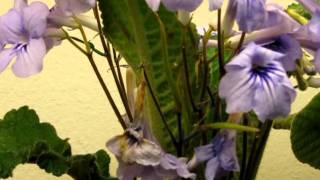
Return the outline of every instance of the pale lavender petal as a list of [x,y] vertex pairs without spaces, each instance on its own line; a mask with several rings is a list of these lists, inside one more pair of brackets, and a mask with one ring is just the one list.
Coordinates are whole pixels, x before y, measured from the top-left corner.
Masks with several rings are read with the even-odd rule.
[[76,21],[70,16],[66,15],[64,11],[56,6],[55,6],[50,9],[50,13],[49,13],[47,21],[48,21],[48,25],[46,26],[56,28],[62,28],[60,27],[65,26],[73,28],[77,28],[78,25]]
[[320,72],[320,47],[315,56],[314,63],[315,67],[317,72]]
[[315,1],[317,0],[296,0],[300,3],[312,13],[315,13],[317,10],[320,11],[320,4]]
[[28,32],[29,38],[38,38],[42,37],[46,30],[47,26],[47,18],[49,14],[49,10],[47,6],[43,3],[39,2],[35,2],[24,8],[23,11],[23,15],[24,27]]
[[289,80],[284,80],[287,82],[282,82],[281,84],[277,81],[273,82],[267,81],[261,81],[261,85],[260,86],[257,90],[255,95],[255,99],[256,105],[254,108],[254,110],[259,118],[262,122],[269,119],[273,119],[277,117],[285,117],[289,114],[291,109],[291,105],[294,100],[296,96],[296,93],[294,89],[290,83]]
[[236,17],[239,27],[240,30],[246,32],[251,32],[258,29],[261,29],[263,26],[267,17],[267,13],[265,7],[265,0],[237,0],[237,13]]
[[[215,10],[220,9],[223,3],[223,0],[209,0],[209,10],[211,11]],[[232,1],[234,0],[230,0]]]
[[22,40],[20,39],[24,39],[24,32],[23,23],[21,15],[17,10],[13,9],[12,9],[4,15],[0,17],[0,35],[1,33],[0,39],[1,37],[0,42],[3,43],[8,43],[13,44],[18,43]]
[[[296,32],[302,26],[293,19],[278,6],[272,5],[267,5],[266,8],[268,12],[268,17],[261,29],[255,31],[247,34],[245,39],[244,44],[248,44],[252,42],[254,42],[260,44],[264,44],[272,42],[274,39],[284,34]],[[235,35],[229,39],[230,43],[230,47],[231,46],[235,48],[238,44],[240,40],[241,35]]]
[[125,163],[120,160],[118,160],[119,165],[118,166],[117,172],[117,176],[119,179],[120,180],[134,180],[134,178],[140,176],[142,173],[145,167],[137,164],[132,164],[130,165]]
[[207,161],[210,159],[212,159],[214,156],[213,149],[214,151],[213,145],[211,142],[210,144],[202,146],[196,147],[195,150],[195,154],[197,163],[199,163]]
[[206,165],[205,174],[206,180],[214,180],[214,179],[217,174],[218,169],[219,171],[219,164],[220,166],[218,159],[216,158],[212,158],[212,159],[208,161]]
[[2,49],[4,50],[0,51],[0,73],[4,71],[9,64],[12,59],[15,55],[14,51],[11,49]]
[[283,35],[274,40],[272,43],[265,46],[267,48],[280,53],[284,54],[283,58],[279,59],[279,62],[281,62],[283,66],[286,71],[292,71],[296,69],[296,61],[302,57],[302,50],[300,45],[299,42],[290,36],[288,35]]
[[58,8],[60,8],[66,15],[70,16],[76,14],[78,14],[86,12],[92,8],[96,5],[96,0],[55,0]]
[[27,7],[28,3],[27,5],[27,0],[15,0],[14,4],[14,8],[20,11],[24,8]]
[[254,83],[254,79],[250,76],[249,70],[247,71],[246,71],[242,70],[244,71],[240,71],[229,73],[227,73],[222,79],[219,86],[219,93],[220,97],[226,100],[227,105],[226,112],[228,113],[249,112],[253,107],[254,103],[253,99],[252,94],[254,94],[256,86]]
[[135,162],[141,165],[145,165],[146,166],[150,165],[154,166],[160,164],[161,154],[162,153],[160,147],[156,144],[153,142],[146,140],[142,141],[144,142],[140,142],[140,143],[129,148],[128,152],[126,152],[126,157],[128,157],[129,162]]
[[[108,141],[107,140],[106,146],[111,153],[113,153],[115,156],[120,158],[123,150],[122,151],[122,147],[125,148],[121,143],[125,141],[124,137],[121,134],[120,136],[116,136],[112,138]],[[126,148],[128,148],[127,146]]]
[[167,176],[162,176],[157,173],[153,167],[145,167],[143,172],[141,174],[141,180],[162,180],[165,178],[162,178]]
[[160,167],[155,167],[155,171],[162,177],[170,177],[174,178],[179,177],[195,179],[195,174],[189,172],[188,167],[187,169],[187,164],[186,160],[182,159],[183,158],[178,158],[175,156],[165,153],[167,154],[164,154],[161,160]]
[[222,133],[224,136],[226,138],[224,143],[223,144],[223,150],[219,156],[220,165],[224,170],[229,171],[239,171],[240,169],[239,163],[238,160],[236,153],[236,131],[234,130],[223,130],[219,133]]
[[154,11],[158,11],[160,4],[161,0],[146,0],[146,2],[150,8]]
[[286,73],[279,61],[279,59],[283,58],[283,54],[258,46],[252,43],[245,49],[228,64],[226,66],[227,74],[221,79],[219,90],[219,95],[226,100],[228,113],[249,112],[252,108],[256,113],[261,121],[279,116],[286,116],[295,97],[295,93],[294,89],[290,83]]
[[320,11],[317,11],[313,16],[310,22],[306,25],[302,27],[297,31],[293,33],[292,34],[293,37],[299,41],[301,45],[305,47],[314,51],[317,51],[320,47]]
[[291,32],[298,30],[301,26],[299,23],[286,13],[284,8],[282,6],[275,4],[267,4],[266,7],[267,13],[267,17],[264,23],[263,28],[269,28],[273,26],[279,26],[283,24],[285,24],[289,27],[291,28]]
[[27,77],[34,74],[38,73],[42,70],[43,64],[43,59],[47,51],[46,52],[46,47],[45,43],[43,39],[31,39],[28,44],[22,47],[20,48],[22,49],[17,50],[17,58],[15,63],[14,63],[12,68],[15,75],[19,77]]
[[160,163],[162,152],[161,148],[155,143],[151,141],[144,139],[141,135],[141,129],[136,130],[136,129],[129,128],[126,131],[123,135],[117,136],[108,141],[106,145],[108,149],[124,162],[127,163],[135,163],[146,166],[150,166],[148,165],[155,166],[160,164]]
[[190,12],[194,11],[202,2],[204,0],[161,0],[163,4],[164,4],[166,8],[172,11],[184,10]]

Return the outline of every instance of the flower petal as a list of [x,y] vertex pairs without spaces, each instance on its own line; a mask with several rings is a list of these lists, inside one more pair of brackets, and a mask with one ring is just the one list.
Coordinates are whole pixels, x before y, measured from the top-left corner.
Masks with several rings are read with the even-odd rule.
[[265,7],[265,0],[237,0],[237,13],[236,17],[239,27],[240,30],[246,32],[251,32],[255,30],[260,29],[264,24],[267,17],[267,13]]
[[28,3],[27,5],[27,0],[15,0],[14,4],[14,8],[19,11],[20,11],[24,8],[27,7]]
[[209,0],[209,10],[211,11],[215,10],[220,9],[223,3],[223,0]]
[[17,59],[12,68],[15,75],[19,77],[27,77],[34,74],[38,73],[42,70],[43,64],[43,59],[46,53],[46,47],[45,43],[43,39],[31,39],[27,45],[15,53],[17,53]]
[[252,94],[254,94],[255,90],[254,78],[249,75],[249,71],[242,70],[242,71],[233,72],[231,73],[227,73],[221,80],[219,88],[219,96],[224,99],[226,99],[227,107],[226,112],[230,114],[231,113],[247,112],[251,110],[253,107],[253,99]]
[[163,168],[156,168],[156,172],[158,172],[163,177],[170,177],[174,178],[179,177],[195,179],[195,174],[189,172],[187,165],[185,160],[181,158],[177,158],[177,157],[170,154],[164,154],[162,158],[161,157],[161,161],[160,166]]
[[13,9],[12,9],[9,11],[4,15],[0,17],[0,42],[3,43],[8,43],[12,44],[19,43],[24,36],[23,31],[24,33],[23,22],[21,16],[21,15],[17,10]]
[[219,156],[220,165],[224,170],[229,171],[239,171],[240,169],[239,162],[238,164],[238,159],[236,153],[236,131],[234,130],[223,130],[222,133],[224,133],[227,138],[223,144],[223,150]]
[[219,169],[219,163],[217,158],[212,158],[214,159],[209,160],[206,165],[205,174],[206,180],[214,180],[215,177]]
[[24,27],[28,32],[30,38],[38,38],[42,37],[46,30],[47,26],[47,18],[49,14],[49,10],[47,6],[43,3],[39,2],[33,2],[33,3],[23,9],[23,15]]
[[202,146],[196,147],[195,149],[195,153],[197,164],[203,162],[208,161],[208,160],[213,158],[214,157],[214,153],[213,152],[214,148],[212,143],[210,143],[210,144]]
[[301,45],[305,47],[314,51],[318,51],[316,50],[320,48],[320,11],[317,11],[307,25],[303,26],[297,31],[293,33],[292,34],[293,37],[299,41]]
[[286,71],[292,71],[296,69],[296,60],[300,59],[302,56],[302,51],[299,42],[290,36],[288,35],[283,35],[279,37],[276,40],[270,44],[266,45],[265,47],[274,51],[284,54],[284,55],[280,60],[279,58],[279,62],[281,62]]
[[204,0],[161,0],[163,4],[164,4],[166,8],[172,11],[184,10],[190,12],[194,11],[202,2]]
[[121,161],[122,160],[118,160],[119,163],[117,171],[117,176],[119,179],[120,180],[132,180],[136,177],[141,175],[145,168],[146,167],[136,164],[134,164],[130,165]]
[[160,4],[161,1],[159,0],[146,0],[146,2],[151,9],[155,12],[156,11],[158,11]]
[[280,116],[285,117],[290,113],[291,105],[296,96],[296,93],[290,82],[288,78],[284,79],[283,78],[283,82],[275,81],[271,81],[271,79],[263,81],[260,81],[261,85],[257,89],[254,99],[255,99],[255,103],[254,110],[256,113],[259,119],[263,122],[268,119],[273,119]]
[[154,166],[159,164],[160,163],[161,155],[162,152],[159,146],[156,144],[152,142],[147,140],[143,140],[143,142],[139,143],[139,145],[131,147],[124,155],[125,156],[123,157],[128,159],[128,162],[135,162],[141,165],[146,165],[144,166],[150,165]]
[[12,59],[15,55],[14,51],[11,49],[2,49],[4,50],[0,51],[0,73],[4,71],[9,64]]
[[77,14],[83,13],[86,12],[92,8],[96,5],[96,0],[55,0],[56,3],[58,8],[60,8],[65,14],[66,15],[71,16]]

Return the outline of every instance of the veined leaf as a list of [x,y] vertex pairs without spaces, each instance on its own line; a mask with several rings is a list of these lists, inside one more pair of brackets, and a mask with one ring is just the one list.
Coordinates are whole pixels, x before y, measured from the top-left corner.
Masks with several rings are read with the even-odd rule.
[[[191,81],[193,81],[198,42],[198,37],[193,35],[193,31],[182,25],[177,19],[175,13],[167,11],[164,7],[160,7],[160,11],[156,14],[149,8],[144,0],[100,0],[99,5],[102,16],[105,36],[112,44],[115,49],[121,54],[136,73],[138,78],[141,78],[141,72],[139,66],[143,65],[150,81],[153,90],[159,103],[166,120],[176,137],[178,133],[177,124],[177,110],[181,110],[184,124],[183,125],[186,132],[192,129],[192,124],[189,120],[191,119],[182,103],[186,98],[182,92],[186,90],[181,88],[181,82],[185,82],[182,78],[181,73],[183,73],[182,64],[182,50],[183,42],[186,42],[185,46],[187,51],[187,60],[190,66]],[[152,130],[164,148],[172,152],[174,150],[169,137],[160,119],[160,117],[150,97],[148,97],[147,101]]]
[[291,139],[292,149],[295,155],[300,162],[306,163],[310,165],[315,168],[320,169],[320,155],[319,157],[320,151],[320,118],[319,114],[320,110],[320,94],[317,94],[312,100],[303,110],[296,115],[292,123],[291,128]]
[[[69,174],[76,180],[89,180],[87,179],[102,180],[113,179],[109,173],[109,165],[110,159],[106,152],[101,150],[93,154],[71,156],[71,145],[65,140],[59,138],[53,126],[48,123],[40,123],[37,115],[34,110],[31,110],[26,106],[16,110],[12,110],[6,114],[3,120],[0,120],[0,178],[7,178],[12,175],[12,172],[17,165],[27,163],[31,163],[36,164],[47,172],[59,177],[64,174]],[[76,171],[81,169],[81,172]]]

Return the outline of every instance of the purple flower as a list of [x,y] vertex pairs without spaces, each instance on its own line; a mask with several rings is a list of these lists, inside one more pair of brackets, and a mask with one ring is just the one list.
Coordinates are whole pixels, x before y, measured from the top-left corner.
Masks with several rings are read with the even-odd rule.
[[[224,24],[223,26],[226,31],[230,31],[229,29],[233,27],[234,21],[236,20],[238,24],[240,30],[244,32],[250,32],[263,28],[267,19],[267,12],[265,6],[265,0],[230,0],[228,3],[227,11],[226,11],[224,19]],[[215,8],[220,8],[219,6],[215,6]]]
[[195,175],[189,172],[186,164],[186,160],[182,158],[178,158],[172,155],[165,153],[158,144],[149,140],[144,138],[143,131],[140,127],[136,128],[131,128],[127,129],[123,135],[117,136],[108,141],[107,144],[108,149],[117,157],[119,164],[117,175],[120,180],[132,180],[136,177],[140,177],[144,180],[148,180],[150,179],[157,180],[161,180],[165,178],[175,178],[179,177],[195,179]]
[[[244,44],[247,44],[251,42],[255,42],[259,44],[268,44],[281,36],[285,34],[292,33],[296,31],[300,28],[301,28],[301,25],[291,18],[288,14],[284,12],[283,8],[280,7],[275,5],[267,5],[266,8],[268,15],[264,25],[263,25],[262,29],[257,30],[251,33],[247,34],[245,39]],[[236,35],[234,36],[229,38],[231,48],[232,47],[236,47],[239,42],[241,35]]]
[[265,46],[265,47],[274,51],[282,53],[284,56],[278,60],[281,62],[283,66],[286,71],[294,71],[296,68],[296,61],[302,57],[302,51],[299,42],[295,39],[290,36],[285,34],[277,38],[271,43]]
[[[47,51],[44,36],[47,26],[47,21],[46,19],[49,13],[49,10],[46,5],[40,2],[34,2],[27,6],[26,1],[20,0],[22,1],[17,0],[15,3],[16,8],[12,9],[4,15],[0,17],[0,34],[2,34],[0,38],[0,44],[2,48],[0,52],[0,73],[8,66],[12,59],[16,56],[16,60],[12,67],[14,74],[19,77],[27,77],[34,74],[39,73],[42,69],[43,63],[43,59]],[[5,47],[6,45],[10,45],[9,47]]]
[[71,16],[77,14],[78,14],[86,12],[92,8],[95,7],[96,3],[96,0],[55,0],[56,4],[56,7],[60,9],[66,16]]
[[195,178],[195,175],[188,171],[185,158],[178,158],[172,155],[166,153],[162,150],[153,134],[152,134],[147,121],[147,118],[144,112],[145,83],[143,81],[138,88],[136,85],[136,81],[134,73],[132,69],[128,69],[126,78],[128,104],[133,116],[133,123],[129,122],[127,115],[123,116],[130,127],[127,129],[123,135],[117,136],[108,141],[107,144],[108,149],[116,156],[119,163],[117,175],[120,180],[132,180],[136,177],[140,177],[144,180],[161,180],[165,178],[175,178],[179,177],[188,178]]
[[[79,24],[79,23],[84,26],[89,28],[97,32],[98,32],[98,29],[96,19],[88,16],[82,15],[82,13],[85,13],[96,5],[96,0],[56,0],[56,5],[50,9],[50,13],[48,19],[48,23],[50,27],[59,28],[63,26],[67,26],[73,28],[78,28]],[[74,20],[77,19],[77,21]]]
[[185,11],[191,12],[195,10],[202,2],[204,0],[146,0],[146,2],[150,8],[154,11],[156,11],[159,9],[160,3],[161,2],[163,3],[166,8],[172,11],[184,10]]
[[296,97],[296,93],[290,82],[284,69],[279,61],[284,55],[259,46],[251,42],[242,52],[231,60],[232,61],[225,66],[227,72],[220,82],[219,91],[220,97],[226,100],[227,106],[226,110],[229,114],[241,112],[248,112],[253,109],[263,123],[266,119],[272,119],[279,116],[287,116],[289,113],[291,104]]
[[320,11],[320,5],[317,1],[316,3],[316,0],[296,0],[300,3],[307,9],[312,13],[316,13],[316,11]]
[[316,71],[320,72],[320,46],[320,11],[316,11],[309,23],[307,25],[303,26],[298,30],[290,34],[301,44],[302,48],[303,47],[315,52],[315,57],[314,62],[316,69]]
[[195,148],[195,158],[196,164],[203,162],[206,162],[206,167],[205,174],[206,180],[212,180],[223,171],[239,171],[240,169],[238,161],[236,154],[236,130],[220,130],[211,143],[207,145]]

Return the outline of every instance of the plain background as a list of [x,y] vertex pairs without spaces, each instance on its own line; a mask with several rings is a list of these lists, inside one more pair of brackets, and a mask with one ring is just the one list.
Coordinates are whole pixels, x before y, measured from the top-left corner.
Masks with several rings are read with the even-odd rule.
[[[28,105],[32,108],[36,110],[42,121],[49,122],[54,125],[60,137],[70,139],[74,154],[83,153],[92,153],[100,149],[105,149],[105,142],[113,136],[121,133],[121,129],[101,88],[93,72],[87,59],[68,43],[64,41],[61,45],[51,50],[45,58],[43,71],[39,74],[26,79],[20,79],[14,76],[9,68],[0,75],[0,117],[13,108],[18,108],[24,105]],[[290,145],[289,132],[280,130],[272,130],[257,178],[259,180],[316,180],[320,179],[320,172],[308,166],[297,161],[292,153]],[[69,176],[55,177],[47,174],[36,166],[30,165],[21,165],[16,168],[13,178],[8,179],[13,180],[71,180]],[[209,13],[208,10],[207,0],[204,0],[203,4],[194,14],[194,22],[202,26],[206,26],[209,22],[213,22],[215,18],[215,13]],[[96,57],[96,61],[106,81],[109,88],[115,96],[117,102],[119,102],[119,98],[116,94],[116,89],[110,72],[104,59]],[[295,112],[304,107],[318,90],[311,90],[306,93],[299,93],[298,97],[293,106],[292,112]],[[13,0],[1,0],[0,13],[4,14],[8,9],[12,7]],[[111,173],[114,174],[116,169],[116,161],[112,155],[111,169]],[[287,0],[278,1],[272,0],[285,6],[291,2]],[[50,6],[53,6],[53,0],[44,1]],[[90,37],[95,36],[93,32],[88,31]]]

